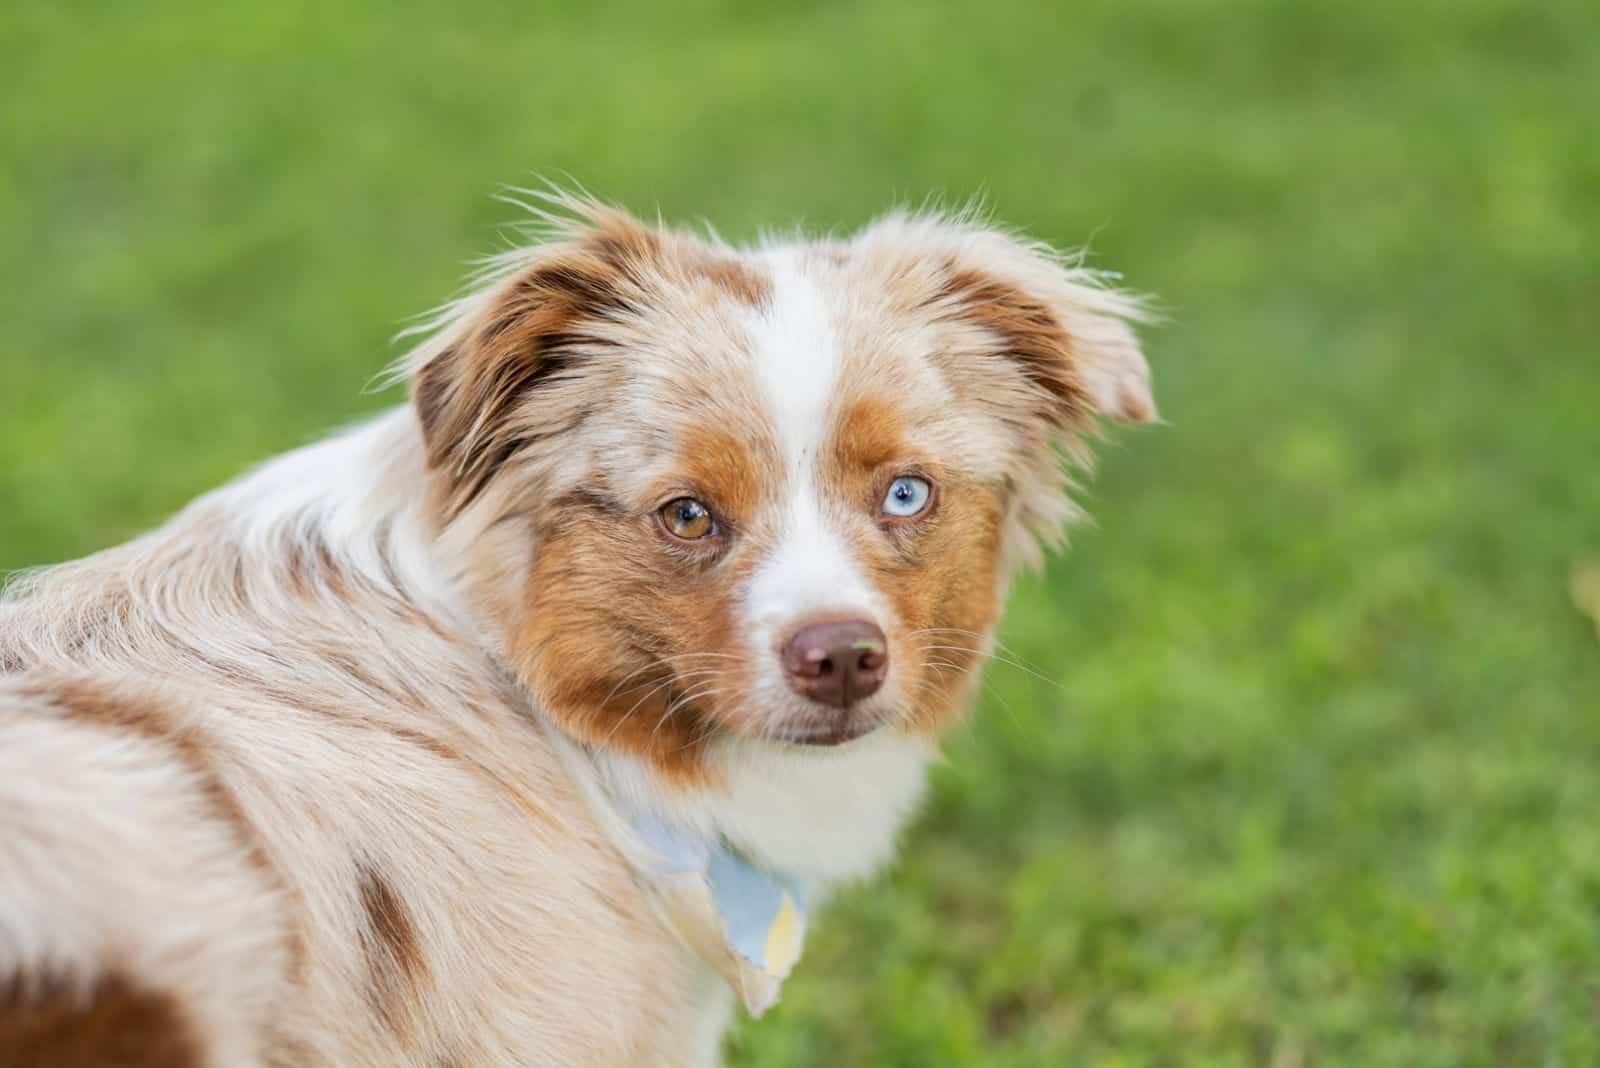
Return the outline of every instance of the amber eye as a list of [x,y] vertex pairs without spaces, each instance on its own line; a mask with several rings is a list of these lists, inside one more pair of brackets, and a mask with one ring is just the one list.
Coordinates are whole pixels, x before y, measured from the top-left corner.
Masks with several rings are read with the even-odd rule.
[[676,537],[687,540],[703,539],[716,532],[715,523],[708,509],[698,500],[686,497],[672,500],[661,509],[659,514],[666,530]]

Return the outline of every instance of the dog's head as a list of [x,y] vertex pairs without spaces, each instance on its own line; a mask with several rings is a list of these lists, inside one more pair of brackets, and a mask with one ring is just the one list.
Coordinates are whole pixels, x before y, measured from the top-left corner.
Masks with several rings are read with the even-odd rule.
[[639,754],[668,774],[695,777],[705,745],[732,735],[803,747],[837,745],[874,731],[939,732],[964,704],[1016,565],[1033,561],[1070,515],[1064,468],[1097,418],[1139,422],[1153,417],[1146,364],[1127,325],[1136,305],[1043,249],[969,220],[895,215],[846,241],[801,241],[742,251],[642,224],[615,210],[583,202],[550,240],[506,260],[487,287],[453,307],[439,333],[414,356],[413,396],[436,481],[431,494],[445,524],[471,530],[474,582],[507,658],[547,712],[579,739]]

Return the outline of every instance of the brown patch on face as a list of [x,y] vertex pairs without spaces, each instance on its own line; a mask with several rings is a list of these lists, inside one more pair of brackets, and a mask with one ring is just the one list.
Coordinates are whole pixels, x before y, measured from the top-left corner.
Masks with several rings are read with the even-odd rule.
[[743,586],[763,550],[761,534],[748,523],[767,503],[771,487],[761,478],[764,468],[745,442],[722,430],[706,428],[685,434],[676,473],[701,491],[720,522],[732,528],[703,544],[669,542],[652,513],[640,513],[607,496],[602,484],[551,503],[535,536],[536,548],[527,586],[525,618],[513,637],[513,662],[544,710],[570,734],[588,744],[628,752],[646,760],[669,779],[687,783],[705,780],[705,746],[721,732],[740,726],[739,697],[748,690],[754,665],[740,641],[736,616]]
[[[516,662],[542,709],[582,742],[637,754],[677,781],[699,781],[706,730],[696,708],[675,706],[686,691],[673,687],[678,674],[663,658],[678,651],[660,599],[667,583],[684,578],[660,562],[659,538],[634,517],[586,501],[560,501],[556,520],[542,529],[528,586],[526,622],[513,638]],[[685,573],[694,570],[694,564],[682,564]]]
[[879,468],[896,460],[908,459],[911,453],[906,440],[904,419],[892,403],[874,396],[867,396],[846,406],[840,416],[833,438],[833,467],[828,473],[847,482],[861,479],[863,473],[871,473],[875,478]]
[[409,1035],[418,991],[426,975],[426,965],[415,926],[408,912],[387,878],[366,862],[357,862],[357,892],[363,915],[361,945],[369,970],[369,998],[375,1011],[391,1031],[402,1036]]
[[763,472],[743,443],[727,430],[707,426],[694,428],[683,435],[680,470],[687,482],[706,494],[710,504],[725,518],[749,517],[759,509],[769,489],[764,483]]
[[1086,416],[1091,408],[1089,398],[1073,367],[1073,338],[1048,307],[1019,288],[976,269],[952,264],[934,298],[941,303],[953,303],[963,317],[989,330],[1001,340],[1026,377],[1047,396],[1047,416],[1060,427],[1072,426]]
[[999,489],[924,460],[907,442],[904,421],[890,402],[869,394],[842,409],[822,473],[823,485],[875,515],[892,479],[912,473],[935,483],[936,505],[918,519],[854,529],[852,539],[853,552],[876,589],[893,604],[894,626],[889,630],[891,672],[900,674],[902,688],[911,697],[906,719],[913,728],[938,733],[960,712],[980,659],[983,640],[999,615],[998,568],[1004,501]]
[[[709,298],[757,308],[771,300],[773,280],[757,266],[681,234],[652,229],[617,211],[591,206],[584,213],[585,224],[566,241],[531,252],[529,267],[497,286],[483,308],[459,328],[415,376],[412,398],[424,432],[430,466],[447,475],[446,519],[481,495],[494,473],[528,444],[550,441],[583,425],[600,401],[603,387],[584,379],[589,356],[599,349],[627,343],[624,336],[659,303],[676,301],[688,305]],[[522,404],[533,390],[542,390],[538,406]]]
[[918,562],[918,574],[897,573],[897,586],[891,593],[924,683],[915,701],[910,721],[919,728],[933,733],[943,729],[961,710],[982,657],[983,642],[999,617],[1000,607],[998,573],[1003,507],[999,493],[982,483],[954,480],[941,486],[942,504],[924,528],[907,530],[900,536],[910,545],[900,554]]
[[145,988],[122,975],[108,974],[85,993],[54,978],[44,978],[25,983],[19,976],[0,982],[0,1068],[197,1068],[205,1063],[200,1043],[174,995]]
[[[26,691],[26,695],[54,706],[64,718],[136,735],[165,745],[191,774],[217,820],[230,829],[245,861],[287,900],[294,900],[294,891],[263,846],[259,832],[234,793],[217,773],[204,733],[163,704],[122,695],[82,680],[60,679]],[[303,938],[294,924],[286,922],[284,934],[290,980],[299,982],[307,963]]]

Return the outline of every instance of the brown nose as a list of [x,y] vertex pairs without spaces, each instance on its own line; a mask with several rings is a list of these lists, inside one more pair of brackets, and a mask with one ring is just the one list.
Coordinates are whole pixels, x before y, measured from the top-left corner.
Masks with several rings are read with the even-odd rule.
[[787,683],[796,693],[821,703],[841,709],[876,692],[880,688],[887,671],[888,651],[884,634],[878,626],[865,620],[846,620],[812,624],[801,628],[789,639],[780,656]]

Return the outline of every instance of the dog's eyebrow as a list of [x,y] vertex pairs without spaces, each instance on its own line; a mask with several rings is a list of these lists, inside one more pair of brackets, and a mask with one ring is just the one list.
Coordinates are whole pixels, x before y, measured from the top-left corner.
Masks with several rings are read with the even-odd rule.
[[562,496],[560,503],[605,515],[614,518],[620,518],[632,513],[633,509],[628,504],[602,484],[590,484],[574,488]]

